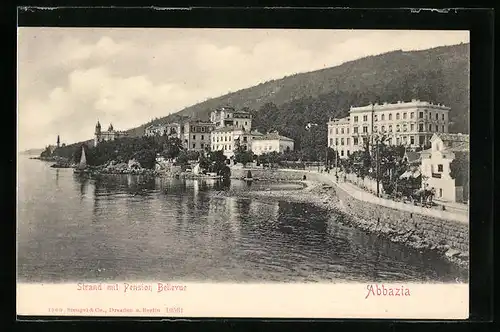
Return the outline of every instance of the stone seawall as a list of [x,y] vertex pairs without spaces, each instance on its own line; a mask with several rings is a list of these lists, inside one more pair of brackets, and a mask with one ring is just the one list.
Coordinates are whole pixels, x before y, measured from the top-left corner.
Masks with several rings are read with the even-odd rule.
[[384,233],[392,233],[397,234],[402,232],[406,232],[405,242],[414,247],[420,247],[440,250],[446,252],[448,256],[460,256],[464,259],[468,258],[469,246],[469,235],[468,224],[435,218],[419,214],[394,209],[358,200],[339,187],[335,187],[336,198],[341,209],[368,223],[373,224],[373,228]]
[[[469,255],[469,234],[468,223],[442,219],[432,216],[415,213],[412,208],[417,208],[409,205],[407,211],[388,207],[358,199],[337,185],[333,183],[331,174],[302,171],[272,170],[251,170],[254,179],[284,181],[301,181],[306,174],[307,182],[314,182],[323,184],[323,188],[318,188],[305,192],[296,191],[282,192],[282,200],[289,196],[291,200],[301,197],[300,201],[309,201],[325,208],[339,211],[351,217],[347,222],[366,231],[388,237],[391,241],[405,244],[413,248],[438,251],[443,254],[451,261],[468,268]],[[248,169],[237,169],[232,171],[232,177],[241,178],[246,176]],[[256,193],[262,197],[271,196],[271,193]]]
[[265,180],[288,181],[302,181],[305,174],[307,180],[322,182],[324,182],[324,178],[321,174],[313,172],[296,170],[290,171],[283,170],[261,169],[239,169],[231,169],[231,178],[246,178],[248,170],[252,171],[252,177],[257,180]]

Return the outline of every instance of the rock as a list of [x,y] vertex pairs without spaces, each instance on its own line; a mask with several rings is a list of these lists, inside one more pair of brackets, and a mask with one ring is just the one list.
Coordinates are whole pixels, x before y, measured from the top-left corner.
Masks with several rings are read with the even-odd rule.
[[445,254],[447,258],[448,257],[452,257],[456,256],[460,254],[460,251],[459,251],[455,249],[450,249],[448,250],[447,250]]

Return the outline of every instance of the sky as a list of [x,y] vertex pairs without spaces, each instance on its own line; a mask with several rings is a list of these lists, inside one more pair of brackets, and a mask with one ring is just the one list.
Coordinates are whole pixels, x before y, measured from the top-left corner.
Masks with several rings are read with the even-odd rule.
[[18,29],[18,150],[44,147],[55,142],[59,134],[63,143],[69,144],[93,138],[95,125],[98,119],[105,130],[111,122],[116,130],[126,130],[143,124],[156,117],[162,117],[204,100],[293,74],[335,66],[353,60],[394,50],[416,50],[469,42],[469,31],[361,30],[198,29],[61,28],[22,27]]

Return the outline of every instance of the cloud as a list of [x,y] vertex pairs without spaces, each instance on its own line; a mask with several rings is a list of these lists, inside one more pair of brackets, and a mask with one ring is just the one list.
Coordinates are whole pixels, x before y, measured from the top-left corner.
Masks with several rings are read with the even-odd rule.
[[97,29],[21,28],[19,34],[18,87],[18,128],[20,149],[38,147],[53,143],[59,133],[65,143],[70,143],[91,138],[97,118],[105,125],[111,121],[116,129],[126,129],[137,126],[155,117],[161,117],[203,100],[292,74],[338,65],[343,62],[396,49],[418,49],[469,41],[467,32],[400,31],[254,30],[202,29]]

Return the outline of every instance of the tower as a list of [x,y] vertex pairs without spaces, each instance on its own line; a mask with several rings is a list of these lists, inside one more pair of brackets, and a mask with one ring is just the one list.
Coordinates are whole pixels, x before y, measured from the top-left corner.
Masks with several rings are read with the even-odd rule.
[[95,127],[95,133],[94,146],[97,146],[101,138],[101,126],[99,122],[100,121],[98,121]]
[[58,149],[60,146],[60,137],[58,134],[57,139],[57,144],[56,145]]

